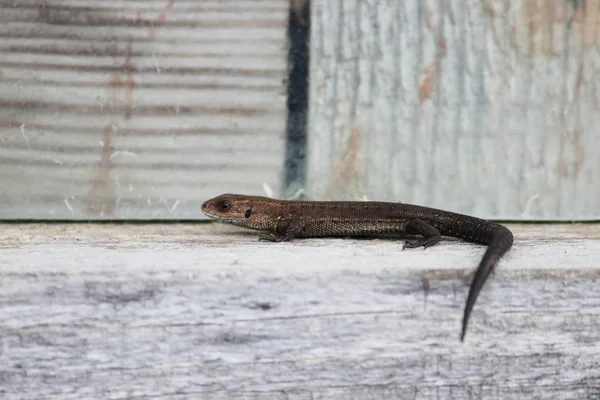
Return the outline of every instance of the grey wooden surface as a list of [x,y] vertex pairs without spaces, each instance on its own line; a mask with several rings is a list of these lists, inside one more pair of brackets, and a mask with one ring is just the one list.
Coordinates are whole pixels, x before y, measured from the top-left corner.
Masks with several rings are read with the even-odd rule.
[[235,189],[248,193],[265,194],[264,185],[276,194],[281,186],[286,113],[287,39],[288,2],[279,0],[245,1],[186,0],[110,1],[76,0],[0,0],[0,204],[0,218],[57,218],[80,219],[125,218],[198,218],[198,200]]
[[389,399],[596,399],[600,397],[600,334],[598,313],[600,309],[600,225],[509,225],[516,235],[515,245],[486,285],[475,308],[465,343],[458,342],[461,316],[471,274],[484,251],[483,247],[449,240],[426,250],[401,251],[399,242],[383,240],[318,239],[276,244],[256,241],[256,234],[221,225],[88,225],[0,225],[0,397],[6,399]]
[[308,194],[311,198],[388,200],[419,203],[488,218],[511,219],[600,219],[600,137],[597,131],[600,120],[600,1],[557,1],[501,0],[497,1],[419,0],[335,0],[312,2]]

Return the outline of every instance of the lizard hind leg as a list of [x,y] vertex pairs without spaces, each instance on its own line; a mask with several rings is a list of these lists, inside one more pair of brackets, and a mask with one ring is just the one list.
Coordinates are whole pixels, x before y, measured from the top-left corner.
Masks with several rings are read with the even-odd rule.
[[433,226],[418,218],[414,218],[407,221],[405,227],[407,233],[412,234],[412,233],[422,235],[423,238],[412,240],[407,240],[403,246],[403,249],[422,247],[426,248],[436,244],[441,240],[441,233]]

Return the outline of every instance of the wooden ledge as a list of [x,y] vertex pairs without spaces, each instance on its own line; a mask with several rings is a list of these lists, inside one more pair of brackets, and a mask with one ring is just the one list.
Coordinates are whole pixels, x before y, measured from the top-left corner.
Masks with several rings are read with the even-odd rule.
[[367,398],[371,399],[492,398],[597,398],[600,394],[598,371],[600,332],[600,224],[508,225],[515,234],[515,245],[481,292],[463,345],[457,340],[470,277],[485,247],[447,240],[429,249],[402,250],[397,242],[385,240],[309,239],[285,243],[258,242],[255,233],[224,225],[202,224],[5,224],[0,226],[0,324],[2,376],[0,391],[5,398],[116,398],[127,397],[243,399]]

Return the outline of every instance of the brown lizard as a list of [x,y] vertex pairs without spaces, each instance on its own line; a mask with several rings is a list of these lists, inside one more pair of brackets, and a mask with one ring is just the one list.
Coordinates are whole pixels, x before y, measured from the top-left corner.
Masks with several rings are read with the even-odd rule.
[[279,200],[263,197],[234,194],[224,194],[202,203],[202,211],[209,217],[228,223],[251,229],[268,232],[259,236],[259,240],[266,240],[276,242],[287,241],[297,238],[328,237],[375,237],[393,234],[419,235],[423,237],[404,242],[403,248],[429,247],[439,242],[442,236],[459,238],[476,244],[489,245],[474,275],[464,311],[460,340],[464,340],[470,314],[480,291],[499,260],[513,245],[513,234],[509,229],[502,225],[462,214],[410,204],[386,202],[360,201],[301,201]]

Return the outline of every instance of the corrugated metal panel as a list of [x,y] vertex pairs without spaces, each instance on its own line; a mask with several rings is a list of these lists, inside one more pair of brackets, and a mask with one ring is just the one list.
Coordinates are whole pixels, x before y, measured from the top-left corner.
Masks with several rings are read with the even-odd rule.
[[263,183],[278,191],[281,187],[286,106],[285,102],[287,3],[279,0],[245,1],[121,1],[64,0],[60,1],[0,0],[0,218],[201,218],[199,205],[203,199],[227,191],[263,194]]
[[313,3],[312,12],[310,137],[308,194],[314,198],[366,198],[416,203],[492,218],[537,219],[600,219],[600,93],[600,1],[444,1],[340,0]]

